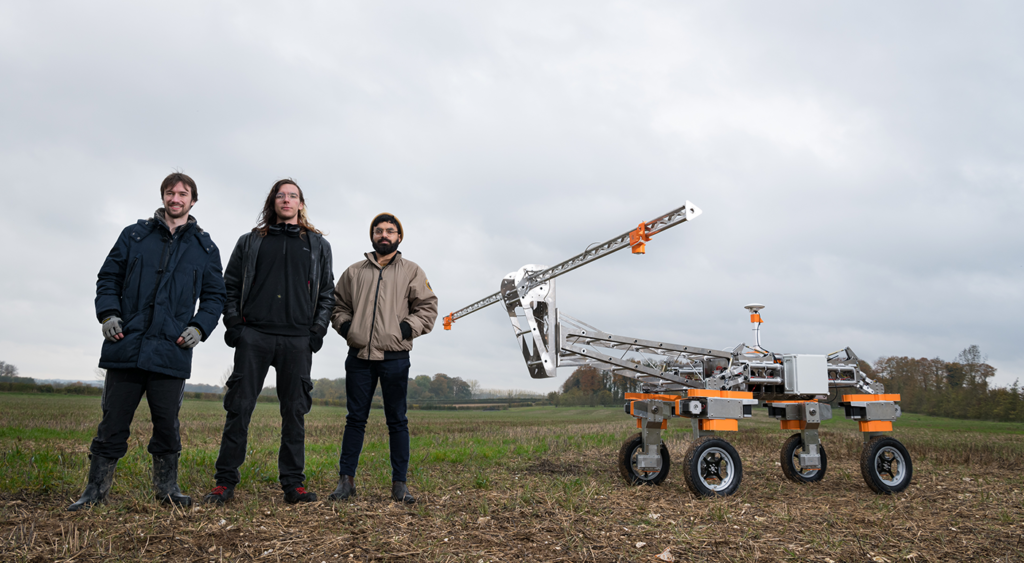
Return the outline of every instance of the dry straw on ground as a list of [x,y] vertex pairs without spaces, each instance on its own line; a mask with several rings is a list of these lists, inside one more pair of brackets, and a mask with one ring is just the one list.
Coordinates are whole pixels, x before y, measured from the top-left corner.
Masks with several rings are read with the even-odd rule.
[[[977,434],[943,435],[943,446],[928,446],[939,439],[924,431],[900,436],[915,455],[915,476],[909,491],[895,496],[876,496],[863,484],[858,463],[860,436],[844,427],[822,433],[830,457],[828,475],[821,483],[802,486],[785,480],[778,465],[778,449],[787,435],[768,424],[728,437],[741,453],[745,473],[739,493],[729,498],[697,499],[689,493],[676,466],[661,487],[629,487],[618,477],[615,458],[618,443],[629,434],[630,418],[545,424],[543,411],[537,424],[493,424],[473,418],[424,418],[412,424],[422,435],[436,433],[435,442],[481,434],[498,443],[548,443],[551,447],[541,453],[521,454],[510,444],[500,456],[445,461],[455,454],[422,446],[414,454],[412,484],[420,502],[410,507],[390,502],[386,470],[371,465],[356,479],[360,494],[351,502],[287,506],[273,482],[244,485],[229,506],[172,510],[150,500],[138,480],[116,484],[110,502],[80,515],[63,511],[75,491],[43,493],[7,492],[0,495],[0,548],[4,561],[559,561],[809,561],[1016,561],[1024,558],[1021,462],[974,445],[987,437]],[[336,477],[327,469],[310,478],[310,488],[326,499]],[[669,435],[672,459],[681,460],[689,438],[681,429]],[[370,439],[386,444],[386,431],[378,428]],[[995,437],[1009,442],[1019,448],[1019,435]]]

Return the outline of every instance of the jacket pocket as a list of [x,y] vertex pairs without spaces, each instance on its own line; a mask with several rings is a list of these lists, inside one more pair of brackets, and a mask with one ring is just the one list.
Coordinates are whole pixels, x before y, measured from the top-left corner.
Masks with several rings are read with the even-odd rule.
[[196,303],[195,296],[197,295],[196,284],[198,280],[198,273],[196,268],[190,267],[181,272],[176,274],[172,280],[170,280],[169,293],[173,300],[173,310],[176,320],[183,325],[187,325],[195,315]]
[[139,298],[139,282],[141,267],[141,255],[136,255],[132,260],[126,272],[121,293],[121,309],[122,318],[132,315],[137,311]]

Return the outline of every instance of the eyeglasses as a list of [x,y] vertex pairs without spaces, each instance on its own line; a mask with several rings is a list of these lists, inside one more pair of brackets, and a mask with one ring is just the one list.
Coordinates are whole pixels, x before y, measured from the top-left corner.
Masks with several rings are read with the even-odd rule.
[[397,230],[393,228],[383,229],[377,228],[372,231],[375,236],[380,236],[384,234],[391,235],[395,235],[397,232]]
[[275,199],[282,200],[287,198],[294,199],[299,199],[299,195],[292,193],[279,192],[275,195]]

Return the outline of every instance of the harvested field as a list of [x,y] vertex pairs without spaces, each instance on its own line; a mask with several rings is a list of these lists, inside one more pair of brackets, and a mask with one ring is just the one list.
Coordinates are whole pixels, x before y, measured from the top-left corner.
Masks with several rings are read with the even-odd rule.
[[[906,415],[893,435],[903,441],[914,457],[914,481],[906,493],[879,497],[865,486],[859,470],[860,436],[848,421],[832,420],[821,433],[829,455],[829,471],[823,482],[801,486],[784,479],[778,463],[778,449],[789,434],[761,414],[741,426],[741,432],[725,436],[743,456],[743,483],[737,495],[722,499],[697,499],[687,490],[678,465],[660,487],[628,487],[618,475],[615,456],[620,444],[636,431],[632,419],[617,409],[559,409],[544,407],[487,412],[411,411],[413,446],[410,486],[420,502],[408,507],[390,502],[386,432],[380,411],[373,412],[357,481],[358,495],[353,502],[285,506],[276,483],[277,405],[260,404],[254,417],[249,456],[235,500],[226,507],[173,510],[153,502],[148,483],[148,411],[140,407],[129,453],[121,462],[109,502],[80,515],[63,509],[78,496],[87,472],[86,447],[98,421],[99,407],[96,398],[0,395],[0,449],[5,463],[0,482],[0,550],[4,561],[376,561],[660,561],[1015,561],[1023,558],[1024,427],[967,422],[937,431],[928,418]],[[182,486],[197,497],[210,488],[223,413],[218,403],[188,401],[183,409]],[[316,406],[307,420],[307,487],[324,498],[334,488],[344,409]],[[672,460],[680,464],[690,436],[675,420],[666,434]]]

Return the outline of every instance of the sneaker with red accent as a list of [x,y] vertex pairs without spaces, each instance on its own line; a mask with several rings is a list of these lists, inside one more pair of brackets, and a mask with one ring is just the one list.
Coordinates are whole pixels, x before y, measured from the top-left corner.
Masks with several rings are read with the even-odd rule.
[[233,498],[233,487],[218,485],[209,493],[204,496],[204,502],[208,503],[212,503],[220,505],[224,504]]
[[316,494],[311,492],[307,492],[304,487],[299,487],[292,489],[284,491],[284,499],[286,503],[291,504],[314,502],[317,500]]

